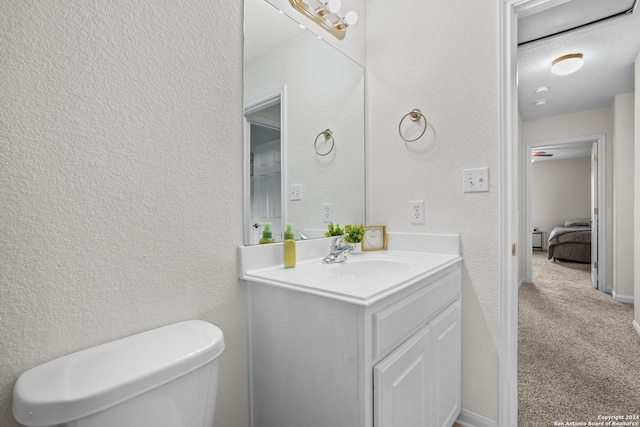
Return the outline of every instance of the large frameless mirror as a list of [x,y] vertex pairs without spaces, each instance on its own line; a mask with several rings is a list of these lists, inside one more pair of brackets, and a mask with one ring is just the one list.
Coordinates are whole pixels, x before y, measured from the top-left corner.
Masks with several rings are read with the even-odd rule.
[[264,0],[245,0],[244,118],[245,122],[244,149],[244,245],[258,244],[266,222],[270,223],[275,241],[281,241],[285,223],[292,222],[299,238],[322,237],[329,222],[344,224],[365,222],[364,91],[364,68]]

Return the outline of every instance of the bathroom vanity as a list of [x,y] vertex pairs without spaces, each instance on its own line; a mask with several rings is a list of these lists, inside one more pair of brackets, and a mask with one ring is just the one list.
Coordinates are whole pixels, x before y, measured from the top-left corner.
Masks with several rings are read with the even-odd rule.
[[[283,249],[279,244],[269,248],[252,247],[252,251],[240,251],[240,277],[249,281],[250,365],[252,427],[340,427],[361,427],[451,426],[460,412],[460,381],[461,334],[460,315],[461,276],[458,236],[389,233],[389,250],[352,255],[343,264],[323,265],[317,251],[327,252],[328,239],[304,243],[303,260],[295,269],[286,270],[280,265],[268,265],[278,258],[275,251]],[[262,248],[262,256],[255,255]]]

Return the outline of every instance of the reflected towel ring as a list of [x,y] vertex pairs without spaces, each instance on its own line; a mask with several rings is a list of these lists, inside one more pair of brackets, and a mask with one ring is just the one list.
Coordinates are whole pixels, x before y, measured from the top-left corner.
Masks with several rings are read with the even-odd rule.
[[[315,140],[314,144],[314,148],[316,153],[321,156],[326,156],[331,153],[334,148],[335,144],[335,142],[334,138],[330,129],[326,129],[318,134]],[[331,139],[331,147],[327,152],[323,154],[318,151],[318,138],[322,135],[324,135],[325,141]]]
[[[427,127],[427,120],[423,113],[418,109],[414,109],[403,116],[399,124],[398,129],[400,135],[403,140],[407,142],[413,142],[417,140],[423,136],[426,131]],[[408,116],[412,122],[416,122],[420,121],[423,117],[425,123],[424,128],[418,137],[414,139],[407,139],[402,133],[401,127],[403,122]]]

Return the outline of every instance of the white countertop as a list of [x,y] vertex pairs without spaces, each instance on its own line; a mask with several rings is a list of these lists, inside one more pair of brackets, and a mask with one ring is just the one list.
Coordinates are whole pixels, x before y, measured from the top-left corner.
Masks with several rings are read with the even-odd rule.
[[240,278],[254,283],[276,286],[327,297],[361,305],[369,305],[389,295],[461,262],[462,258],[459,254],[459,236],[398,233],[389,233],[389,249],[384,251],[367,252],[356,254],[349,254],[348,259],[342,263],[328,264],[322,263],[322,258],[328,254],[328,243],[331,239],[298,242],[298,262],[295,268],[285,269],[282,264],[282,244],[275,244],[240,248]]
[[[347,260],[341,263],[329,264],[322,263],[322,257],[298,263],[295,268],[286,269],[282,265],[247,271],[243,279],[255,282],[278,286],[328,297],[362,305],[369,305],[388,295],[415,283],[460,262],[462,258],[458,255],[389,250],[382,252],[374,252],[358,254],[351,254]],[[376,269],[368,271],[362,270],[355,273],[350,270],[352,266],[362,261],[383,264],[390,261],[389,268]]]

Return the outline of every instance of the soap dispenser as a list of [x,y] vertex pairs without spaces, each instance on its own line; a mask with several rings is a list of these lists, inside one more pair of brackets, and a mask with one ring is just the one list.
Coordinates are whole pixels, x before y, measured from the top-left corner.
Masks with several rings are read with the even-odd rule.
[[284,234],[284,268],[291,268],[295,267],[296,263],[296,247],[295,236],[292,223],[286,223],[286,230]]
[[260,244],[276,243],[275,242],[275,238],[273,238],[273,234],[271,228],[271,224],[270,222],[267,222],[263,223],[263,232],[262,237],[260,240]]

